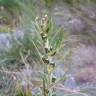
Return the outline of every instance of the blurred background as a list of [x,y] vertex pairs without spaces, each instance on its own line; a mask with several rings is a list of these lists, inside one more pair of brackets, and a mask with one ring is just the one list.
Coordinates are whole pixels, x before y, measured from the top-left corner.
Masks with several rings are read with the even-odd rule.
[[[61,49],[59,53],[53,59],[53,60],[58,66],[58,67],[55,71],[56,76],[58,77],[66,73],[66,75],[70,78],[64,82],[63,82],[65,86],[72,89],[73,88],[79,88],[92,87],[96,88],[96,0],[0,0],[0,64],[1,68],[0,70],[15,71],[21,70],[27,74],[21,62],[21,65],[17,62],[20,54],[18,49],[21,48],[18,44],[22,42],[25,51],[26,50],[33,48],[32,50],[33,61],[28,60],[30,61],[28,62],[34,63],[32,67],[32,70],[40,70],[41,67],[38,68],[38,64],[40,66],[39,61],[35,61],[35,59],[33,59],[38,57],[33,51],[35,50],[33,46],[30,47],[31,42],[30,41],[30,36],[27,34],[36,30],[34,25],[34,21],[46,14],[50,17],[51,17],[54,23],[57,27],[61,27],[64,28],[64,32],[68,35],[63,37],[63,41]],[[8,73],[4,72],[6,73],[0,71],[0,87],[1,91],[5,87],[9,80],[10,76],[4,76]],[[95,92],[91,92],[88,96],[96,96],[96,90]],[[13,38],[19,42],[14,42]],[[34,33],[32,33],[32,38],[34,37]],[[28,38],[26,39],[20,40],[23,38]],[[15,57],[15,60],[12,58],[11,57]],[[66,96],[64,95],[57,95],[60,96]],[[33,67],[35,63],[36,67]],[[0,96],[5,96],[1,94]],[[75,95],[78,96],[82,96],[80,95]],[[38,45],[38,41],[36,44]],[[28,73],[30,73],[29,70]],[[20,42],[18,41],[21,40]]]

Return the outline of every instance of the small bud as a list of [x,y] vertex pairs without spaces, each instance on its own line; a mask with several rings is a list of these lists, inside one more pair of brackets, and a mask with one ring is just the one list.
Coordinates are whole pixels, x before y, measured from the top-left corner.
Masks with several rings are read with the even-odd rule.
[[53,49],[52,45],[51,47],[50,45],[50,51],[54,50]]
[[46,13],[44,17],[47,18],[48,18],[48,15]]
[[48,15],[46,15],[42,18],[41,22],[43,22],[40,24],[46,25],[48,21]]
[[40,34],[43,40],[47,38],[47,34],[46,34],[43,32],[40,33]]
[[44,36],[44,32],[42,32],[40,33],[41,37]]
[[47,22],[48,20],[48,16],[47,13],[44,17]]
[[46,19],[43,17],[41,20],[41,25],[40,23],[41,28],[44,26]]
[[42,36],[43,41],[44,40],[48,37],[47,36],[46,34]]
[[48,53],[49,52],[48,48],[45,47],[45,52]]
[[49,60],[43,57],[42,59],[44,63],[45,63],[49,64]]
[[56,52],[57,51],[52,52],[51,56],[53,56],[57,53]]
[[56,79],[56,77],[52,77],[52,83],[55,83]]
[[44,16],[42,19],[42,23],[43,23],[47,20],[46,19]]
[[49,91],[50,90],[46,89],[44,90],[47,95],[49,92]]
[[53,62],[51,63],[49,64],[54,68],[56,64]]

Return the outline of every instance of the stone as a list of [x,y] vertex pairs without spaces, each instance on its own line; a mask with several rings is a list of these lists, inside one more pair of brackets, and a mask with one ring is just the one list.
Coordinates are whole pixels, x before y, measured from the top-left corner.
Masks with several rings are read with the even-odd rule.
[[64,86],[68,88],[73,89],[79,88],[74,77],[75,76],[70,75],[72,74],[67,74],[67,78],[69,78],[65,81],[64,82]]
[[0,49],[6,49],[10,47],[9,36],[9,34],[7,33],[2,33],[4,32],[0,33]]
[[71,32],[76,32],[74,33],[79,32],[83,32],[83,31],[85,28],[85,24],[84,24],[82,20],[81,22],[81,20],[77,18],[72,18],[74,19],[69,20],[68,24],[69,23],[68,25]]
[[72,57],[72,65],[73,63],[75,67],[73,68],[77,69],[75,71],[75,78],[77,82],[82,83],[88,83],[86,82],[94,83],[92,82],[96,83],[96,46],[94,45],[86,45],[88,46],[81,44],[80,46],[75,49],[74,49]]
[[63,77],[65,73],[62,69],[58,67],[58,68],[55,69],[53,73],[54,76],[58,78]]

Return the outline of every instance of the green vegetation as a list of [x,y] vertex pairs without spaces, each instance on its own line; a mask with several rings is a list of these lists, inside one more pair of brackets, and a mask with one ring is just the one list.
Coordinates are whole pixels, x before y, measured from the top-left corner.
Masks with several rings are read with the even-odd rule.
[[[37,74],[40,74],[39,77],[35,76],[34,78],[33,77],[29,77],[33,79],[33,80],[36,78],[38,78],[38,82],[40,81],[42,83],[38,86],[39,90],[35,95],[34,94],[34,92],[30,90],[31,84],[35,84],[29,80],[31,79],[26,80],[26,82],[27,86],[22,86],[22,83],[23,81],[19,79],[16,79],[11,90],[15,89],[14,90],[14,92],[12,94],[15,96],[52,96],[64,96],[64,94],[70,96],[70,95],[69,93],[66,93],[67,90],[63,88],[63,89],[65,93],[58,92],[59,89],[60,91],[59,87],[56,87],[59,84],[67,79],[65,75],[59,78],[56,78],[53,73],[56,67],[57,69],[58,65],[53,62],[52,59],[59,51],[59,50],[61,47],[62,41],[65,34],[64,30],[61,28],[59,29],[58,27],[57,30],[55,25],[54,27],[52,20],[49,19],[47,15],[46,15],[40,20],[35,21],[33,26],[32,27],[34,26],[34,30],[31,32],[24,33],[24,37],[22,38],[17,39],[11,38],[11,41],[10,41],[12,45],[8,50],[3,50],[1,55],[0,56],[0,61],[1,69],[3,66],[6,70],[6,68],[9,70],[7,74],[11,74],[13,73],[18,76],[18,74],[15,74],[14,70],[17,70],[19,72],[18,70],[22,70],[26,65],[27,64],[31,66],[35,66],[37,62],[38,63],[37,68],[40,64],[42,70]],[[76,93],[76,96],[87,96],[87,91],[90,93],[91,90],[84,90],[84,92],[81,90],[79,90],[75,91],[70,89],[69,92],[73,94],[72,96],[74,96]],[[9,94],[8,92],[7,96],[10,96],[10,92]],[[1,70],[5,73],[7,72],[5,71]],[[58,89],[54,90],[55,86],[56,88]],[[65,38],[67,36],[66,34]],[[32,62],[35,61],[35,63]],[[21,77],[22,79],[24,78],[22,77]],[[39,64],[38,62],[39,60]],[[11,69],[11,73],[10,71]],[[4,96],[6,96],[5,94]],[[26,78],[26,75],[25,76]]]
[[68,4],[73,6],[79,3],[80,0],[63,0],[64,2]]
[[[3,88],[0,92],[0,96],[88,96],[87,94],[95,93],[96,89],[86,89],[88,88],[82,89],[82,88],[77,90],[73,89],[68,89],[61,83],[68,79],[65,75],[67,74],[64,74],[64,75],[60,77],[56,77],[54,74],[54,70],[60,66],[54,61],[54,59],[58,54],[59,53],[63,43],[66,43],[67,39],[68,34],[65,32],[63,28],[56,26],[53,21],[51,17],[48,17],[48,15],[40,16],[37,12],[35,0],[0,0],[0,24],[1,24],[0,28],[0,32],[7,32],[11,31],[11,29],[13,26],[18,28],[18,26],[23,30],[23,34],[19,37],[15,37],[13,33],[9,33],[10,35],[9,41],[10,45],[10,47],[8,48],[0,49],[0,77],[1,75],[5,84],[6,81],[6,83]],[[62,0],[67,4],[69,4],[73,6],[76,4],[78,4],[80,0]],[[51,7],[53,2],[56,0],[43,0],[43,2],[45,2],[47,7]],[[67,49],[64,55],[67,54],[67,57],[63,58],[65,59],[65,58],[69,59],[71,52],[72,52],[70,47],[68,51]],[[30,74],[30,70],[34,73],[30,75],[31,76],[27,76]],[[11,83],[7,81],[12,77]],[[37,88],[36,93],[34,93],[34,88]],[[64,46],[63,50],[65,50],[64,48],[67,48],[66,46],[67,44],[64,45]],[[22,73],[25,72],[23,77]],[[59,57],[60,59],[63,57]],[[35,73],[35,72],[39,74],[35,74]],[[70,71],[70,69],[67,70]],[[27,70],[27,72],[24,71]],[[66,72],[66,70],[63,71]],[[63,91],[63,92],[60,91],[64,90]],[[24,84],[21,83],[23,82]]]
[[10,28],[7,26],[0,26],[0,32],[10,32]]
[[46,6],[51,7],[53,3],[54,0],[44,0],[44,1],[46,4]]
[[[32,20],[30,19],[35,19],[36,13],[36,11],[34,7],[34,1],[32,0],[26,0],[28,1],[22,0],[0,0],[0,20],[1,24],[8,25],[9,27],[9,28],[13,29],[15,27],[19,26],[20,22],[24,21],[25,20],[27,21],[28,19]],[[24,19],[25,17],[26,19]]]
[[[26,60],[27,64],[29,61],[31,66],[32,66],[34,60],[36,65],[37,60],[39,63],[43,63],[41,65],[43,64],[43,66],[42,66],[44,70],[44,76],[42,73],[42,78],[41,78],[43,82],[43,89],[41,89],[42,93],[41,96],[43,95],[43,90],[45,95],[46,93],[46,96],[49,94],[50,94],[51,90],[48,87],[52,85],[52,82],[56,82],[52,80],[56,78],[52,77],[51,76],[55,66],[55,63],[52,62],[46,59],[50,58],[48,57],[52,58],[57,52],[59,47],[60,47],[62,39],[63,39],[63,34],[61,33],[64,33],[63,29],[58,29],[57,31],[55,27],[54,29],[53,23],[52,21],[48,19],[47,15],[40,21],[36,21],[32,27],[35,26],[33,27],[37,28],[32,31],[33,32],[25,33],[23,38],[16,40],[13,38],[15,37],[11,38],[10,44],[11,42],[11,48],[7,49],[9,50],[2,51],[2,55],[0,55],[0,66],[6,67],[9,71],[9,69],[11,70],[22,69],[22,65],[24,67],[26,65],[24,61],[23,59],[22,61],[22,56],[25,57],[28,55],[28,59],[27,57]],[[48,94],[44,91],[50,91]],[[42,20],[45,18],[47,20]],[[20,94],[21,94],[21,92],[17,93]],[[30,95],[25,95],[28,96],[32,96]],[[19,95],[17,96],[21,96],[23,95]],[[52,39],[53,34],[54,36]],[[50,77],[50,81],[49,79]],[[54,33],[55,32],[57,33]]]

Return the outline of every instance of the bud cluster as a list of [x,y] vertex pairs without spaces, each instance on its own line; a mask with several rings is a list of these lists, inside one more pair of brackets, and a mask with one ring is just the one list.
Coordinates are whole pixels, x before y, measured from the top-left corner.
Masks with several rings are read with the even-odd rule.
[[[56,63],[52,62],[52,58],[56,53],[56,51],[54,51],[52,46],[50,46],[50,42],[48,38],[48,34],[50,27],[49,29],[48,23],[49,25],[49,20],[48,15],[45,15],[41,20],[40,26],[41,30],[40,34],[43,42],[43,45],[45,50],[45,54],[46,55],[42,56],[42,61],[43,61],[45,65],[44,67],[45,73],[44,71],[45,77],[43,78],[47,78],[45,79],[49,81],[46,81],[50,83],[49,84],[53,84],[51,83],[55,82],[56,78],[54,78],[52,73],[54,69],[55,65],[55,64]],[[45,95],[43,96],[48,96],[48,92],[49,93],[50,89],[48,89],[48,83],[47,85],[45,80],[43,83],[45,84],[43,84],[45,88],[43,89],[49,91],[47,92],[45,91],[44,90],[45,94],[44,92]]]

